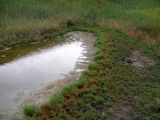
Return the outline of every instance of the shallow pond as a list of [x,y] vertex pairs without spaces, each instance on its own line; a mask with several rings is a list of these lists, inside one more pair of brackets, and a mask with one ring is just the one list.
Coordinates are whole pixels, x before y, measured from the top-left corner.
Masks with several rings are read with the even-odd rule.
[[1,118],[6,115],[8,111],[14,111],[16,108],[23,100],[24,95],[28,92],[31,92],[36,90],[43,86],[52,81],[60,80],[64,78],[64,76],[74,71],[76,65],[79,59],[84,57],[84,53],[86,53],[86,48],[83,44],[84,41],[81,41],[81,36],[75,35],[77,36],[72,36],[68,39],[72,39],[74,41],[68,42],[63,43],[65,44],[58,45],[51,47],[43,49],[39,49],[39,50],[35,52],[31,52],[30,54],[20,57],[10,62],[0,65],[0,118]]

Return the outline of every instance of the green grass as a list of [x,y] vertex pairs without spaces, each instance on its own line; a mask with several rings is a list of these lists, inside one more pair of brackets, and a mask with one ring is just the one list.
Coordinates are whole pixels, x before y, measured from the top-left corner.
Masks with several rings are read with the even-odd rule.
[[160,23],[159,25],[160,17],[160,7],[158,7],[156,8],[146,9],[142,10],[144,9],[140,10],[133,10],[133,12],[129,12],[128,14],[132,13],[134,21],[135,20],[137,24],[137,25],[143,29],[148,30],[155,30],[159,31],[160,29]]
[[[126,20],[126,18],[130,17],[130,16],[125,13],[129,11],[129,15],[133,13],[129,10],[136,10],[138,13],[139,11],[143,14],[142,10],[150,9],[154,9],[155,7],[159,8],[160,4],[159,0],[136,0],[132,1],[126,0],[117,1],[113,0],[103,0],[99,1],[95,0],[78,0],[80,1],[71,0],[65,1],[67,0],[46,0],[48,1],[42,0],[22,0],[24,1],[18,0],[1,0],[0,3],[0,12],[2,13],[0,16],[0,21],[1,19],[0,26],[0,31],[1,35],[11,33],[42,30],[52,28],[57,26],[54,24],[59,24],[64,21],[69,20],[79,20],[84,22],[85,23],[90,23],[99,24],[104,20],[112,19],[119,20],[119,19]],[[149,23],[154,23],[158,25],[157,27],[159,30],[159,21],[158,23],[159,17],[154,16],[154,21],[149,21],[145,23],[146,25],[142,25],[144,29],[145,27],[146,26],[151,24]],[[134,20],[136,16],[135,14],[133,17],[133,23],[134,23],[141,27],[141,23],[142,22],[138,23]],[[150,13],[146,12],[145,11],[144,16],[150,16],[151,12],[155,13],[152,10]],[[155,10],[159,12],[159,9]]]
[[[159,37],[160,25],[159,19],[160,7],[160,0],[123,0],[119,1],[115,0],[77,0],[58,0],[60,1],[54,0],[1,0],[0,3],[0,49],[4,49],[7,47],[15,47],[23,45],[28,45],[28,43],[37,42],[41,40],[45,40],[45,39],[42,33],[50,34],[60,30],[58,29],[64,27],[70,22],[74,24],[81,24],[98,25],[101,27],[109,28],[114,28],[118,29],[122,31],[134,31],[136,35],[138,30],[142,32],[146,32],[148,33],[140,35],[142,37],[141,39],[145,40],[147,35],[147,41],[149,45],[153,45],[158,53],[160,50]],[[139,36],[133,35],[139,39]]]
[[[65,19],[63,20],[72,19],[84,19],[87,21],[86,19],[91,19],[96,17],[97,15],[97,11],[95,11],[98,6],[95,5],[98,5],[94,2],[86,1],[77,1],[71,0],[67,1],[63,0],[57,1],[55,0],[43,1],[33,0],[35,1],[29,0],[23,0],[25,1],[15,0],[13,1],[11,0],[7,1],[2,1],[3,4],[1,5],[2,7],[1,12],[3,12],[3,13],[0,18],[2,19],[1,22],[2,29],[1,32],[12,32],[28,30],[44,29],[46,29],[54,26],[54,24],[52,24],[52,21],[60,21],[60,19]],[[102,10],[99,10],[99,12],[103,12],[103,8]]]
[[109,0],[111,1],[122,6],[124,10],[125,9],[143,9],[150,8],[159,7],[159,0]]
[[33,117],[37,116],[40,112],[40,108],[36,106],[32,105],[33,106],[25,106],[23,110],[23,111],[25,115],[26,116]]
[[[69,30],[81,30],[93,32],[95,33],[97,37],[96,46],[98,50],[94,59],[94,63],[89,65],[87,70],[84,72],[79,81],[77,81],[61,90],[61,91],[53,96],[47,104],[41,107],[41,111],[39,115],[37,115],[35,119],[53,119],[57,120],[62,119],[68,120],[75,119],[80,119],[84,120],[89,119],[93,120],[100,119],[110,119],[108,120],[117,119],[154,119],[152,120],[159,119],[159,102],[160,96],[159,92],[160,88],[159,84],[160,74],[159,76],[160,68],[159,57],[157,53],[149,46],[145,42],[141,42],[116,29],[104,29],[94,26],[81,25],[79,26],[74,26],[65,28],[65,31]],[[144,54],[152,58],[156,61],[156,65],[145,69],[139,70],[130,65],[126,65],[125,60],[131,53],[134,49],[140,51]]]

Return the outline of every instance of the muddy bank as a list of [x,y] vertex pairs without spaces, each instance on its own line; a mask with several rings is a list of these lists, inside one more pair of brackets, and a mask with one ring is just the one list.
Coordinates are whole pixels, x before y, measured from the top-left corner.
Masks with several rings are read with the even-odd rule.
[[[58,74],[62,77],[59,77],[55,78],[50,76],[50,81],[46,82],[45,82],[35,89],[33,90],[28,90],[27,92],[23,92],[23,94],[20,99],[22,100],[17,100],[17,102],[14,110],[10,111],[7,112],[9,113],[3,114],[2,113],[1,118],[6,119],[10,118],[16,115],[16,117],[22,115],[22,110],[23,106],[30,104],[41,104],[48,100],[51,96],[54,93],[60,90],[63,86],[71,83],[75,80],[79,80],[78,79],[83,71],[87,68],[87,66],[93,59],[93,55],[94,55],[96,51],[94,47],[94,42],[96,38],[94,34],[86,32],[83,32],[78,31],[74,32],[70,32],[64,35],[64,36],[67,40],[67,44],[72,44],[73,42],[77,42],[74,44],[79,44],[82,51],[75,63],[73,69],[71,69],[64,74],[63,72]],[[62,63],[64,68],[67,67],[67,62],[66,65]],[[72,56],[68,54],[68,58]],[[72,52],[73,48],[69,51]],[[66,52],[64,51],[63,51],[64,53]],[[67,50],[66,53],[67,55]],[[66,44],[65,42],[64,44]],[[57,69],[56,67],[55,69]],[[15,113],[16,110],[16,114]]]

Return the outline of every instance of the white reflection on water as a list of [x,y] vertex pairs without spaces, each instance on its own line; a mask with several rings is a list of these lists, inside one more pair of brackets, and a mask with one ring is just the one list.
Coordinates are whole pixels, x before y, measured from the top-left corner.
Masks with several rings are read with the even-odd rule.
[[3,65],[0,65],[0,112],[6,109],[12,109],[15,105],[17,101],[17,98],[21,96],[26,91],[30,91],[38,89],[40,86],[48,82],[56,80],[63,78],[62,74],[66,74],[74,70],[75,65],[78,60],[79,57],[81,57],[84,48],[82,47],[81,46],[82,42],[70,42],[72,43],[67,43],[63,45],[58,45],[58,46],[42,50],[43,51],[33,53],[29,55],[25,56],[14,61]]

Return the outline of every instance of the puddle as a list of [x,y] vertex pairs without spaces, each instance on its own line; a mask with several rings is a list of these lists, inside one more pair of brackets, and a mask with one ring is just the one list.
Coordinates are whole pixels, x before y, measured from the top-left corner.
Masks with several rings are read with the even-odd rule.
[[[29,54],[22,57],[20,57],[8,63],[7,63],[0,65],[0,119],[4,118],[4,120],[7,115],[8,116],[16,110],[20,104],[22,104],[27,94],[36,91],[41,88],[42,88],[48,84],[55,81],[54,87],[55,85],[56,87],[56,81],[64,81],[67,74],[68,75],[69,75],[73,73],[73,71],[78,72],[84,71],[86,67],[90,60],[87,56],[87,52],[92,44],[90,44],[89,39],[91,38],[95,38],[93,34],[85,32],[69,32],[71,33],[67,33],[68,39],[72,42],[67,42],[61,45],[57,45],[53,47],[42,49],[36,52],[33,52]],[[86,63],[85,68],[83,67],[78,67],[81,62]],[[86,38],[88,35],[93,37]],[[94,42],[93,40],[92,43]]]

